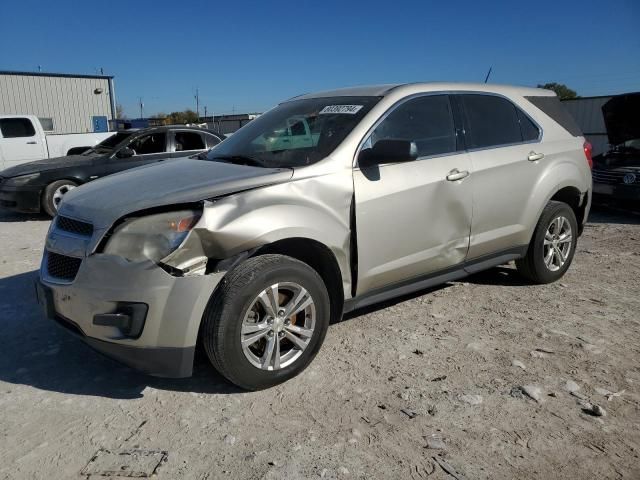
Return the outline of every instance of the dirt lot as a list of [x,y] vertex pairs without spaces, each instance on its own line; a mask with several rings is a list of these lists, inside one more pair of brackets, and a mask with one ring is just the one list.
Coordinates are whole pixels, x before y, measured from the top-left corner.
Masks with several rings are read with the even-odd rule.
[[[562,282],[546,286],[524,285],[508,266],[353,315],[330,328],[325,345],[306,373],[278,388],[256,393],[242,393],[223,381],[202,358],[197,361],[195,377],[183,381],[148,378],[104,358],[40,317],[32,287],[49,221],[0,213],[0,479],[72,479],[117,470],[124,474],[155,472],[159,479],[330,478],[519,478],[640,478],[640,217],[600,211],[593,214],[579,245],[575,262]],[[586,401],[605,409],[606,416],[595,416],[584,411]]]

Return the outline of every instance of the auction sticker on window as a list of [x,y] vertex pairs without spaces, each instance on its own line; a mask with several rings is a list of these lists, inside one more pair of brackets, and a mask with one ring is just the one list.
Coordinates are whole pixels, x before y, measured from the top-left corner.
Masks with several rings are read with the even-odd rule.
[[325,106],[318,114],[355,114],[364,106],[360,105],[329,105],[331,106]]

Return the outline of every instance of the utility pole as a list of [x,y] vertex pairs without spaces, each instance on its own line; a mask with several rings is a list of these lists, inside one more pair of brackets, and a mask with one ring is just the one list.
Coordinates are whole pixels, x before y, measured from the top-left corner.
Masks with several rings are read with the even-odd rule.
[[143,117],[143,109],[144,105],[142,99],[142,97],[139,97],[139,103],[140,115],[140,119],[144,118]]
[[204,109],[204,117],[206,120],[207,114],[207,107],[205,104]]
[[199,119],[199,92],[198,88],[196,88],[196,92],[194,98],[195,96],[196,104],[196,112]]

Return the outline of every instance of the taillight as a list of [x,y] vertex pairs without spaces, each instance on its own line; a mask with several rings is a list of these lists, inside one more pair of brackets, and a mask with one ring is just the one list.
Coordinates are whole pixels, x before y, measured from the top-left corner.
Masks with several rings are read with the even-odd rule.
[[583,145],[583,147],[586,159],[588,164],[591,169],[593,168],[592,150],[592,146],[589,141],[585,141]]

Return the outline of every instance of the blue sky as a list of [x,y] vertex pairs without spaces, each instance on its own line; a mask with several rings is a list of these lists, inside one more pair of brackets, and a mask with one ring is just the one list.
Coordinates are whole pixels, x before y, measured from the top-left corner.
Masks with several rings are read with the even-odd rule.
[[0,70],[38,70],[71,73],[95,73],[101,66],[106,74],[114,75],[117,100],[130,118],[138,115],[137,98],[142,96],[146,114],[195,108],[194,91],[199,87],[201,108],[206,104],[209,113],[263,111],[279,101],[304,92],[362,84],[440,80],[453,81],[483,81],[489,66],[493,67],[491,82],[530,85],[552,81],[564,82],[584,96],[640,90],[640,0],[527,2],[448,1],[304,1],[111,1],[22,1],[3,4],[0,20]]

